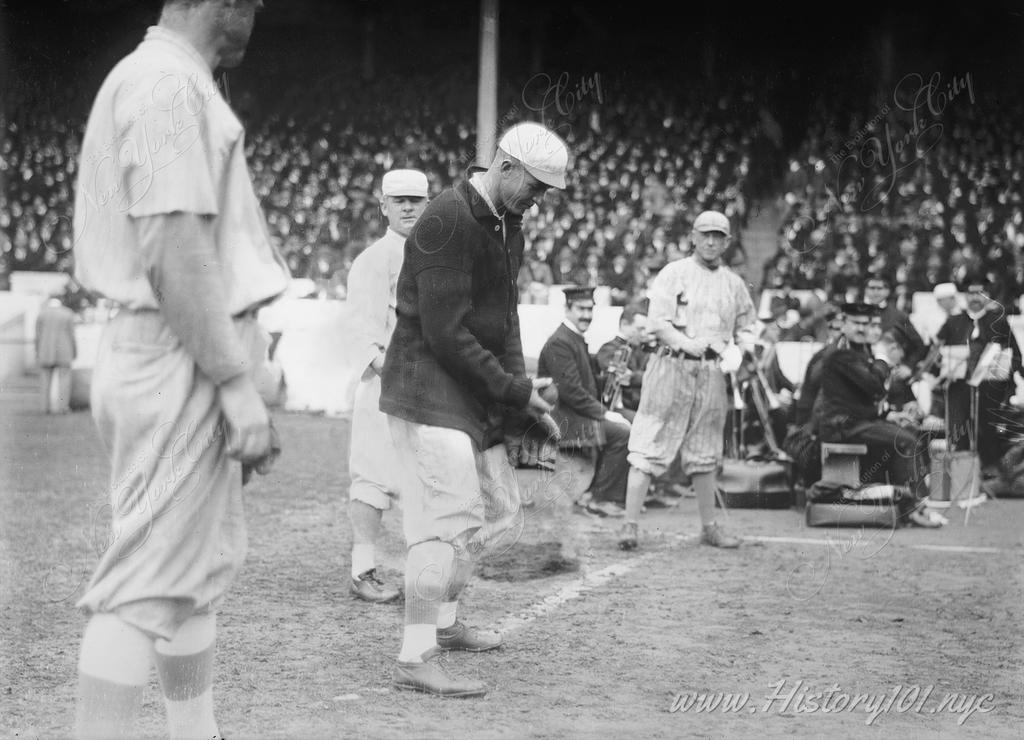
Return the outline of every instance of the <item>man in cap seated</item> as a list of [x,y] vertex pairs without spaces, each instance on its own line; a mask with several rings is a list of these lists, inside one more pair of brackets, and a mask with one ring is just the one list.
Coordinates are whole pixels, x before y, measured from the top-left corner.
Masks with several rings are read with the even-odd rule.
[[630,427],[629,421],[619,412],[606,409],[600,398],[593,365],[584,335],[592,322],[594,309],[593,288],[569,287],[563,290],[566,302],[565,318],[545,343],[538,357],[539,376],[552,378],[558,390],[558,401],[552,413],[562,432],[560,447],[570,449],[598,449],[598,457],[588,510],[602,516],[623,516],[628,466],[626,459]]
[[907,522],[926,527],[940,526],[924,514],[920,501],[928,495],[927,474],[929,470],[928,437],[919,433],[900,412],[888,410],[885,403],[891,375],[899,360],[898,356],[875,356],[869,338],[873,318],[879,315],[879,306],[865,303],[845,303],[841,309],[844,317],[843,334],[836,348],[823,360],[817,414],[818,434],[822,442],[865,444],[871,459],[879,463],[879,470],[887,473],[890,484],[908,487],[911,496],[899,502],[902,515]]

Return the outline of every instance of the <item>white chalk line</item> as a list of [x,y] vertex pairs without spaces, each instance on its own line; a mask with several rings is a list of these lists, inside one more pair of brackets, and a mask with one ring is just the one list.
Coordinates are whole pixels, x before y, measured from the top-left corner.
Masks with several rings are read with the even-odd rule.
[[[494,628],[503,634],[518,629],[555,610],[566,603],[627,573],[663,552],[659,550],[650,552],[639,557],[624,561],[615,562],[599,570],[588,573],[560,587],[540,601],[535,603],[516,614],[511,614],[502,619]],[[697,540],[695,535],[684,535],[674,538],[678,541]]]
[[629,572],[642,562],[652,557],[654,552],[628,562],[618,562],[584,576],[564,585],[541,601],[533,604],[520,613],[506,616],[494,629],[504,634],[515,630],[553,611],[569,601],[576,599],[585,593]]
[[[657,555],[659,551],[649,553],[627,561],[618,561],[596,571],[589,573],[562,586],[544,598],[516,614],[511,614],[503,618],[493,629],[503,634],[516,630],[554,611],[568,602],[578,598],[588,592],[624,575]],[[994,554],[1010,552],[1004,548],[949,545],[910,544],[904,546],[913,549],[955,553]],[[789,544],[834,545],[834,541],[828,539],[745,535],[743,540],[772,543]],[[697,535],[677,535],[673,538],[677,543],[696,539]]]
[[[949,545],[906,544],[900,546],[912,549],[958,553],[996,554],[1010,551],[1004,548]],[[759,536],[745,535],[744,539],[753,541],[794,544],[806,544],[829,545],[835,544],[835,540],[816,538]]]

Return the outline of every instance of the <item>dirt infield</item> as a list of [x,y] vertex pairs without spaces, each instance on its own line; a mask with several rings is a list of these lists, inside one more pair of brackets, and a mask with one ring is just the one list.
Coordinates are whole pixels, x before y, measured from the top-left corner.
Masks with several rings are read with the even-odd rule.
[[[296,414],[276,415],[286,450],[276,471],[247,488],[250,552],[245,569],[220,613],[215,696],[221,731],[229,738],[379,738],[959,737],[1018,738],[1023,725],[1021,610],[1024,599],[1024,500],[990,501],[970,512],[954,511],[945,529],[858,530],[808,529],[797,511],[731,511],[728,521],[749,540],[738,552],[717,551],[698,545],[696,503],[685,497],[676,509],[645,514],[641,549],[629,554],[616,550],[610,521],[571,516],[578,562],[566,562],[550,535],[564,525],[540,509],[526,509],[523,536],[489,561],[468,592],[463,613],[469,623],[503,628],[507,644],[495,654],[451,656],[454,664],[493,687],[485,700],[444,700],[390,690],[390,673],[401,635],[401,606],[371,606],[350,598],[346,586],[350,537],[345,512],[347,421]],[[47,418],[35,412],[31,394],[0,392],[0,731],[7,738],[66,738],[71,724],[78,643],[86,619],[72,606],[105,538],[106,463],[87,414]],[[161,699],[152,681],[139,737],[162,737],[164,732]],[[396,577],[403,557],[397,516],[386,515],[385,564]]]

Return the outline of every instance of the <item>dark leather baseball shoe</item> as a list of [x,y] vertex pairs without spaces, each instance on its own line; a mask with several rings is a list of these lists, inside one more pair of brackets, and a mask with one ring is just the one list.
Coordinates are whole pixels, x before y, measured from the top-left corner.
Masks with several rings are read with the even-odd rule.
[[401,592],[398,588],[386,584],[377,574],[375,569],[369,569],[356,578],[352,578],[350,584],[350,590],[357,597],[366,601],[376,603],[386,603],[393,602],[401,596]]
[[466,625],[459,620],[452,627],[437,630],[437,644],[444,650],[458,650],[472,652],[482,652],[492,650],[502,646],[502,637],[499,633],[482,631]]
[[393,686],[400,689],[416,691],[447,697],[459,698],[482,697],[487,693],[487,687],[483,682],[454,676],[444,658],[444,653],[439,647],[433,647],[422,655],[423,663],[405,662],[397,662],[393,677]]
[[620,528],[618,543],[619,548],[623,550],[633,550],[637,548],[638,544],[638,524],[634,522],[627,522]]

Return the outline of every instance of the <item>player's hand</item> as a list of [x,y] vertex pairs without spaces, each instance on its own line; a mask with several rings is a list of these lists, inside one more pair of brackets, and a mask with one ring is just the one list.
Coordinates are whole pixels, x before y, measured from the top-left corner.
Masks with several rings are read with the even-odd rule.
[[631,426],[629,421],[621,414],[618,412],[609,410],[604,413],[605,420],[624,425]]
[[384,362],[384,354],[378,354],[373,360],[370,365],[373,372],[379,376],[382,374]]
[[534,378],[533,383],[533,390],[527,408],[527,413],[538,421],[544,428],[549,437],[556,441],[561,439],[561,430],[550,413],[557,398],[557,390],[551,378]]
[[271,450],[270,417],[255,385],[248,374],[244,373],[218,386],[219,401],[226,424],[226,452],[228,456],[244,463],[254,463],[268,456]]
[[536,378],[532,380],[533,388],[527,407],[527,411],[537,419],[542,415],[550,412],[553,408],[553,400],[549,401],[549,399],[557,398],[557,392],[554,388],[552,378]]
[[676,348],[686,353],[697,356],[702,356],[710,346],[709,342],[705,339],[701,338],[694,338],[684,337],[678,344]]

